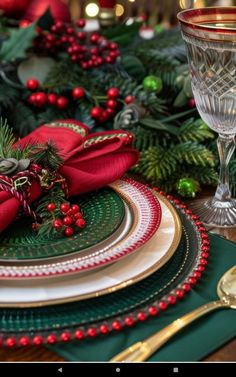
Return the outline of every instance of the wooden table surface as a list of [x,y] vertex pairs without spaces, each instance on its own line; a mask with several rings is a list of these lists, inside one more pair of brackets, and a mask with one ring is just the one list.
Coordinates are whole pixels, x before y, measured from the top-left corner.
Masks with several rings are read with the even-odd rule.
[[[28,361],[26,362],[35,361],[45,361],[50,362],[63,361],[63,359],[53,352],[44,347],[38,347],[34,347],[18,348],[14,349],[0,348],[0,361],[5,361],[9,362],[14,361]],[[205,361],[236,361],[236,338],[206,358]],[[210,229],[213,231],[235,242],[236,242],[236,227],[229,229]]]

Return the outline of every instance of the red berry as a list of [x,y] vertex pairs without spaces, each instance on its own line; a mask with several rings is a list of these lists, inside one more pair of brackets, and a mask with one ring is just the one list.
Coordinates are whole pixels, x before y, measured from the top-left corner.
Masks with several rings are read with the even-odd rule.
[[61,212],[66,213],[67,213],[70,208],[70,205],[67,203],[62,203],[60,206],[60,208]]
[[68,99],[66,97],[62,96],[61,96],[57,98],[57,102],[56,104],[58,109],[65,109],[67,107],[68,103]]
[[63,224],[67,226],[71,225],[73,222],[73,220],[71,216],[65,216],[63,219]]
[[79,205],[75,204],[74,203],[71,207],[72,212],[75,214],[79,212],[80,210],[80,209]]
[[174,295],[170,295],[168,298],[168,301],[170,305],[174,305],[176,302],[176,297]]
[[130,316],[129,316],[125,318],[125,324],[128,326],[133,326],[134,322],[134,318]]
[[164,301],[160,301],[159,306],[160,309],[164,311],[167,309],[168,304]]
[[9,337],[6,341],[7,346],[10,347],[14,347],[16,344],[16,339],[13,337]]
[[110,108],[108,108],[105,110],[106,112],[109,116],[110,117],[114,116],[115,114],[115,110]]
[[47,339],[47,343],[52,344],[56,343],[57,341],[56,335],[52,334],[50,335],[48,335]]
[[22,336],[19,341],[19,344],[22,346],[28,346],[30,343],[30,341],[28,337],[26,336]]
[[32,223],[31,228],[32,226],[32,229],[36,231],[37,229],[38,231],[39,225],[38,223]]
[[191,98],[190,100],[189,98],[188,105],[191,109],[192,108],[196,107],[196,103],[194,98]]
[[75,62],[78,61],[78,56],[75,54],[74,53],[71,57],[71,61]]
[[28,79],[26,83],[26,87],[30,90],[35,90],[37,89],[39,85],[39,81],[35,78],[32,78]]
[[146,314],[143,312],[138,312],[137,317],[138,320],[141,321],[141,322],[146,320],[147,318]]
[[75,99],[80,99],[84,97],[85,93],[84,89],[81,87],[77,87],[73,89],[72,92],[72,97]]
[[100,326],[100,331],[102,334],[106,334],[109,333],[109,329],[107,325],[103,324]]
[[94,44],[97,44],[100,37],[100,35],[96,33],[92,33],[90,37],[90,42]]
[[74,32],[74,28],[70,26],[66,28],[66,33],[69,34],[73,34]]
[[57,99],[57,95],[53,93],[49,93],[47,96],[47,102],[51,105],[56,105]]
[[177,289],[175,292],[178,298],[182,299],[183,298],[185,293],[184,292],[182,289]]
[[110,50],[117,50],[118,48],[118,44],[114,42],[112,42],[109,47]]
[[69,237],[73,236],[74,232],[73,228],[72,228],[68,226],[68,227],[65,228],[64,233],[65,236]]
[[118,105],[117,101],[113,100],[114,99],[109,99],[106,103],[106,105],[107,107],[112,109],[116,109],[116,108]]
[[70,339],[70,333],[69,332],[66,332],[62,333],[60,337],[63,342],[68,342]]
[[77,219],[76,223],[75,223],[78,228],[84,228],[86,224],[85,220],[82,218],[81,219]]
[[31,94],[28,98],[28,102],[33,105],[35,105],[36,99],[36,95],[35,94]]
[[96,63],[97,61],[97,65],[102,65],[104,63],[104,59],[102,57],[98,56],[97,59]]
[[89,337],[94,337],[98,334],[97,333],[96,329],[91,327],[91,328],[88,329],[87,333]]
[[156,316],[158,314],[158,310],[156,306],[150,306],[148,310],[150,315],[152,316]]
[[52,225],[54,229],[60,229],[63,225],[63,223],[61,219],[57,219],[53,221]]
[[35,105],[39,106],[37,107],[42,107],[46,104],[47,100],[47,95],[43,92],[39,92],[35,93]]
[[119,95],[120,93],[118,88],[114,87],[113,87],[109,89],[108,88],[107,95],[109,99],[116,99]]
[[50,42],[53,42],[55,39],[55,35],[53,34],[47,34],[46,36],[46,40]]
[[93,55],[98,55],[99,54],[99,50],[98,47],[94,47],[90,49],[90,54]]
[[69,43],[72,44],[75,42],[75,37],[74,36],[70,36],[68,39]]
[[134,102],[135,98],[131,95],[128,95],[124,100],[126,104],[130,104]]
[[122,329],[122,323],[121,325],[120,321],[117,320],[112,323],[112,327],[114,330],[119,331]]
[[93,118],[98,119],[101,117],[103,110],[102,108],[95,106],[97,107],[93,107],[90,112],[90,114]]
[[36,335],[33,339],[33,344],[37,345],[41,345],[43,343],[43,339],[42,336],[38,335]]
[[76,330],[75,333],[75,338],[81,340],[84,338],[84,332],[81,330]]
[[81,62],[81,67],[85,70],[89,68],[89,66],[87,62]]
[[48,204],[47,207],[47,211],[52,212],[54,211],[56,207],[55,205],[56,204],[52,202]]
[[110,64],[114,63],[114,61],[112,57],[111,56],[107,56],[105,59],[106,62]]
[[84,32],[80,31],[77,33],[78,40],[79,39],[80,40],[84,40],[86,38],[86,34]]
[[75,220],[83,218],[82,214],[79,212],[78,212],[74,214],[74,218],[77,219]]
[[81,28],[85,28],[83,27],[87,24],[86,23],[85,19],[80,19],[76,21],[76,25]]

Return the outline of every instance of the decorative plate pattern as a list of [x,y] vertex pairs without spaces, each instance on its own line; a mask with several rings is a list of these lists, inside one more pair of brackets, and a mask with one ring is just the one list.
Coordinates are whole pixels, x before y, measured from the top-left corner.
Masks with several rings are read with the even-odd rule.
[[[123,199],[134,204],[132,208],[136,207],[136,215],[134,212],[134,220],[132,228],[125,238],[110,248],[106,249],[101,249],[97,252],[81,257],[67,256],[66,260],[55,263],[52,261],[35,265],[0,265],[0,277],[6,279],[26,278],[28,279],[64,275],[86,271],[105,266],[110,263],[115,262],[139,249],[142,246],[152,237],[160,225],[161,217],[161,208],[158,200],[147,187],[131,179],[117,180],[111,187],[119,193]],[[71,249],[74,245],[74,251],[76,251],[76,247],[78,240],[73,237],[69,240]]]
[[125,289],[106,296],[88,300],[45,308],[23,309],[0,309],[0,322],[2,346],[26,345],[31,344],[39,345],[43,343],[53,344],[58,341],[68,341],[74,339],[80,340],[87,337],[94,338],[98,335],[120,330],[124,327],[131,327],[137,322],[143,322],[149,317],[167,309],[169,305],[173,305],[187,293],[197,282],[206,267],[209,253],[209,243],[208,236],[202,224],[192,212],[184,205],[168,196],[176,207],[181,218],[183,226],[183,233],[181,243],[171,259],[160,270],[138,283]]
[[73,237],[69,239],[62,235],[57,236],[53,239],[45,237],[37,237],[35,232],[31,229],[31,220],[27,218],[16,221],[4,232],[0,235],[0,261],[16,261],[29,260],[34,261],[38,259],[61,256],[80,251],[92,247],[113,234],[120,225],[124,216],[124,207],[123,202],[117,193],[110,188],[104,188],[98,191],[83,195],[73,201],[78,202],[84,215],[87,224],[85,228],[80,230]]

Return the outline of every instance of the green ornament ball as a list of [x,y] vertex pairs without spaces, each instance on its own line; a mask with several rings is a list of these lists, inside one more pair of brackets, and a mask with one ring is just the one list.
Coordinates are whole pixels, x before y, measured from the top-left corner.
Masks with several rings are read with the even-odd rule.
[[158,93],[161,91],[163,86],[161,78],[153,75],[148,75],[150,76],[146,76],[143,81],[143,86],[145,90],[150,91],[154,91]]
[[198,192],[200,190],[200,186],[199,182],[192,178],[187,177],[185,178],[180,178],[177,184],[177,193],[183,197],[195,197],[197,191]]

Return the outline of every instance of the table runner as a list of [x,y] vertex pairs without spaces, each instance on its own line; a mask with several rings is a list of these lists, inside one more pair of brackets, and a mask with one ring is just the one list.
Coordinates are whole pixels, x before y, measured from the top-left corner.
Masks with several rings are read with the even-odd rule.
[[[49,348],[64,358],[69,361],[108,361],[115,355],[132,344],[149,336],[155,332],[161,329],[179,317],[201,305],[217,298],[216,290],[217,282],[224,272],[232,266],[236,264],[236,244],[217,235],[210,235],[211,247],[211,252],[207,268],[202,278],[194,289],[186,295],[182,302],[146,322],[124,330],[121,332],[114,332],[108,335],[100,336],[96,339],[88,339],[81,341],[74,341],[70,343],[51,346]],[[148,361],[198,361],[202,359],[229,340],[236,336],[236,311],[231,309],[222,309],[206,316],[191,325],[173,338],[150,358]]]

